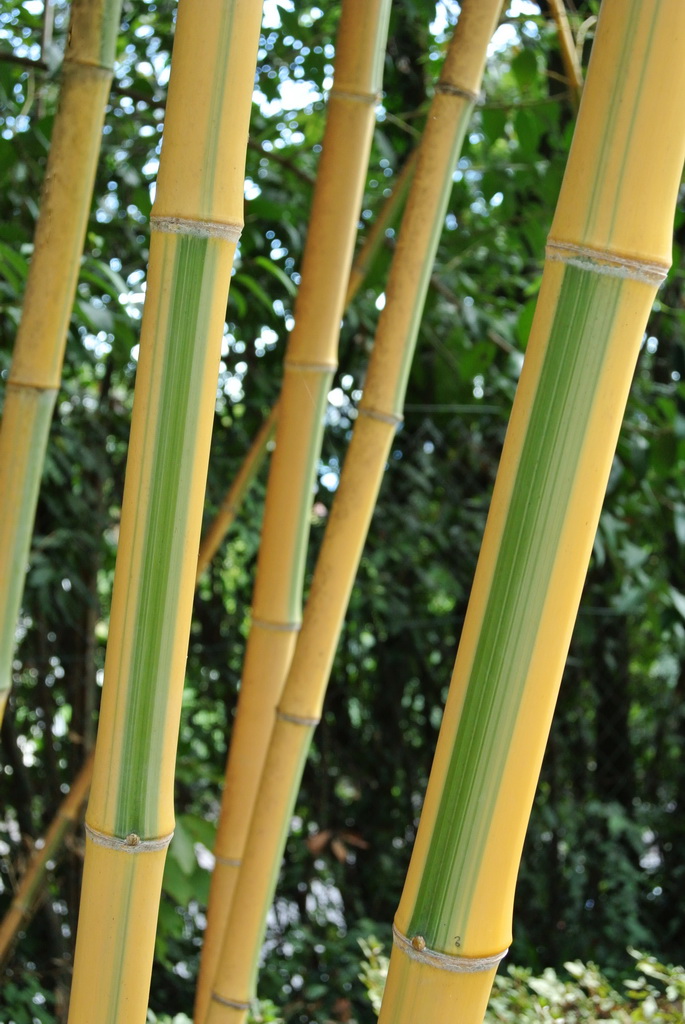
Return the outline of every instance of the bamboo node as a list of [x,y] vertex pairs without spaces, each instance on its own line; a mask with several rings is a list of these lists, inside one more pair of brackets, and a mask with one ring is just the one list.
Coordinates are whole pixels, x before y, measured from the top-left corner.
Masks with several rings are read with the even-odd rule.
[[400,414],[388,413],[361,405],[358,409],[358,415],[368,417],[388,424],[395,427],[403,422],[404,417]]
[[250,1003],[236,1000],[232,1000],[222,996],[215,992],[213,992],[211,996],[212,1000],[224,1006],[240,1010],[250,1010]]
[[197,220],[189,218],[158,216],[153,215],[150,220],[151,229],[156,231],[205,238],[217,238],[237,243],[240,237],[243,225],[239,223],[233,223]]
[[64,72],[71,71],[76,74],[82,74],[84,71],[96,77],[102,78],[104,80],[113,78],[113,68],[107,65],[66,56],[62,63],[62,68]]
[[410,958],[441,970],[457,973],[477,973],[491,971],[507,955],[508,949],[491,956],[481,957],[468,957],[452,955],[429,949],[423,936],[415,935],[411,940],[401,933],[393,923],[393,940],[395,945]]
[[32,381],[18,376],[14,377],[10,376],[12,372],[10,368],[10,375],[7,381],[6,392],[14,391],[20,394],[30,391],[34,391],[39,395],[48,392],[52,392],[56,395],[59,389],[53,382],[49,382]]
[[283,632],[298,632],[301,628],[301,622],[277,623],[254,617],[252,619],[252,626],[267,630]]
[[166,849],[173,838],[173,832],[165,836],[148,840],[141,839],[136,833],[130,833],[124,838],[103,833],[86,824],[85,829],[87,838],[94,844],[116,851],[130,853],[137,853],[154,852]]
[[226,857],[218,854],[214,854],[215,862],[220,864],[224,866],[238,868],[242,865],[242,859]]
[[631,257],[608,250],[603,250],[548,238],[546,249],[547,259],[606,275],[639,281],[654,286],[660,285],[666,277],[669,267],[664,263]]
[[276,717],[279,719],[293,724],[305,726],[317,726],[320,721],[320,717],[307,717],[290,714],[277,709],[276,712]]
[[370,93],[360,93],[338,89],[334,87],[329,91],[329,100],[333,98],[362,103],[368,105],[376,105],[380,100],[381,96],[380,92]]
[[284,359],[284,368],[290,370],[296,370],[298,371],[324,373],[333,372],[337,369],[337,364],[333,363],[301,363],[291,359]]
[[439,81],[434,88],[435,93],[459,97],[464,98],[470,102],[474,103],[478,102],[480,98],[480,94],[451,83],[443,81]]

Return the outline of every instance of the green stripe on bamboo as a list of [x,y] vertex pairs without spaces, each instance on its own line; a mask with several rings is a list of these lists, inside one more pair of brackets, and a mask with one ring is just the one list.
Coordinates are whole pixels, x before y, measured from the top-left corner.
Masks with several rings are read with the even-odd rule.
[[446,1005],[466,1024],[481,1022],[496,966],[510,942],[514,888],[530,810],[634,366],[654,294],[669,264],[674,207],[685,155],[685,68],[678,57],[685,42],[685,8],[668,0],[604,0],[572,148],[550,236],[541,291],[498,476],[412,860],[396,919],[396,938],[380,1020],[384,1024],[403,1024],[444,1014]]
[[[507,529],[499,545],[497,571],[492,580],[452,757],[445,782],[430,849],[409,927],[411,935],[421,935],[432,949],[445,950],[454,945],[453,936],[466,934],[478,872],[505,766],[523,690],[529,674],[538,624],[546,601],[567,508],[576,479],[595,396],[595,383],[603,374],[606,348],[615,324],[623,281],[568,267],[563,273],[546,355],[531,412],[507,516]],[[597,343],[590,347],[587,338],[597,336]]]
[[271,460],[252,608],[252,619],[230,747],[215,852],[206,931],[195,1008],[196,1020],[204,1020],[234,886],[271,728],[273,712],[281,693],[300,625],[303,581],[315,477],[320,454],[324,412],[337,357],[338,341],[363,194],[378,98],[390,7],[389,0],[344,0],[336,47],[335,70],[294,316],[295,325],[287,346],[276,433],[276,447]]
[[73,305],[91,201],[104,115],[112,78],[121,0],[73,0],[67,48],[62,68],[60,90],[24,302],[7,385],[0,436],[0,602],[0,720],[10,691],[17,627],[51,419],[61,375],[69,320]]
[[452,183],[453,172],[481,82],[487,47],[501,7],[500,0],[481,1],[478,14],[466,2],[429,112],[389,278],[386,304],[380,319],[358,417],[329,518],[305,610],[304,621],[278,709],[228,921],[207,1024],[244,1024],[247,1006],[254,993],[256,970],[268,909],[272,901],[292,811],[314,727],[318,721],[338,639],[395,430],[401,416],[409,366],[416,341],[420,317]]
[[86,853],[69,1024],[120,1024],[145,1020],[163,867],[174,824],[173,805],[174,768],[218,368],[232,262],[242,222],[245,153],[262,5],[234,0],[180,0],[160,168],[152,220],[152,236],[139,359],[93,781],[86,819]]
[[[184,578],[189,559],[184,550],[192,540],[181,526],[197,518],[197,481],[192,481],[192,448],[187,441],[202,435],[201,417],[206,423],[207,354],[203,339],[217,333],[217,309],[210,296],[225,285],[226,253],[231,243],[221,240],[169,234],[154,238],[157,248],[150,258],[162,264],[160,294],[168,293],[171,299],[167,332],[156,339],[154,361],[149,372],[156,433],[147,425],[143,452],[155,469],[150,478],[141,474],[132,506],[139,509],[133,542],[140,569],[128,578],[124,606],[136,622],[127,657],[116,663],[110,678],[127,688],[126,701],[120,705],[121,720],[116,727],[125,738],[117,755],[125,769],[108,792],[100,810],[103,826],[121,837],[131,833],[155,837],[170,829],[158,819],[161,806],[170,811],[169,799],[162,799],[159,765],[168,761],[167,744],[176,745],[176,735],[159,727],[169,716],[170,689],[165,682],[172,678],[174,663],[184,657],[188,637],[178,634],[178,622],[188,620],[191,593]],[[128,679],[146,681],[128,689]],[[162,410],[174,410],[173,416],[161,416]],[[147,508],[147,521],[141,514]]]

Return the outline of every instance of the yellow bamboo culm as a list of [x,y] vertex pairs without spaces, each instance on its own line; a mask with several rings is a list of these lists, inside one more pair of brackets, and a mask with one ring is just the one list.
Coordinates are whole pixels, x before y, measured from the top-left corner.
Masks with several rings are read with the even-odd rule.
[[86,852],[69,1017],[70,1024],[143,1024],[146,1014],[164,861],[174,826],[173,795],[176,751],[220,352],[231,271],[243,215],[245,154],[261,19],[261,3],[238,0],[179,0],[160,167],[151,220],[151,246],[136,385],[94,771],[86,819]]
[[75,295],[99,151],[105,108],[111,85],[121,0],[72,0],[68,42],[61,74],[61,85],[22,313],[6,390],[0,438],[0,721],[10,692],[15,638],[37,501],[51,419],[60,382],[68,327]]
[[464,0],[459,22],[429,112],[386,291],[387,301],[380,319],[358,416],[329,518],[305,610],[304,621],[277,711],[226,929],[207,1024],[244,1024],[255,985],[256,966],[268,908],[272,899],[289,824],[312,732],[317,724],[341,628],[395,430],[402,417],[404,396],[422,309],[452,186],[452,177],[474,102],[480,89],[487,48],[501,9],[501,0]]
[[294,311],[295,325],[287,346],[274,453],[271,459],[252,610],[252,622],[246,651],[236,716],[231,738],[217,839],[205,937],[196,997],[195,1020],[204,1021],[249,823],[275,710],[289,666],[301,620],[302,588],[315,476],[319,456],[327,396],[337,360],[337,349],[380,86],[389,8],[388,0],[344,0],[336,47],[335,69],[298,294]]
[[566,172],[548,242],[543,280],[503,452],[410,867],[395,921],[395,939],[379,1024],[413,1024],[418,1020],[459,1020],[461,1024],[481,1024],[496,967],[510,945],[515,884],[532,803],[635,364],[654,297],[670,263],[674,212],[685,156],[685,6],[675,0],[604,0]]

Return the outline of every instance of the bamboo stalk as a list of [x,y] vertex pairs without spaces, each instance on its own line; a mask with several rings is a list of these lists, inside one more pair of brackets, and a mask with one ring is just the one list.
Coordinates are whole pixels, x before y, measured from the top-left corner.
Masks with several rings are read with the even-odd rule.
[[230,0],[180,1],[178,11],[163,145],[154,207],[148,280],[122,516],[94,773],[86,820],[86,853],[69,1020],[73,1024],[134,1024],[145,1020],[163,866],[173,827],[174,766],[219,357],[232,262],[242,223],[245,152],[262,4]]
[[63,65],[59,97],[23,307],[7,385],[0,435],[0,593],[0,721],[11,686],[16,630],[51,419],[60,382],[68,327],[77,283],[91,200],[106,104],[109,95],[122,0],[73,0],[68,41]]
[[401,420],[406,385],[433,262],[451,192],[453,172],[475,100],[480,88],[487,47],[501,10],[501,0],[464,0],[459,20],[431,106],[386,291],[387,301],[380,320],[358,417],[330,515],[306,607],[303,626],[278,709],[229,916],[207,1024],[243,1024],[255,985],[256,966],[268,909],[272,901],[292,811],[313,730],[318,721],[338,639],[396,426]]
[[380,87],[390,5],[388,0],[344,0],[337,42],[335,69],[298,295],[294,309],[295,326],[288,342],[276,435],[276,447],[271,460],[251,619],[236,718],[232,733],[216,844],[206,930],[196,997],[195,1018],[200,1022],[206,1015],[224,927],[233,892],[270,731],[273,710],[278,702],[300,625],[303,580],[315,474],[320,452],[324,410],[337,358],[337,345],[365,180]]
[[43,885],[48,862],[53,859],[67,834],[76,826],[89,790],[92,773],[93,756],[90,756],[83,766],[63,801],[44,838],[42,846],[35,848],[31,862],[21,880],[11,904],[0,925],[0,965],[4,962],[12,948],[16,932],[32,913],[37,903],[37,897]]
[[604,0],[573,144],[548,245],[543,281],[521,380],[514,404],[415,847],[395,923],[395,941],[380,1022],[386,1024],[452,1018],[466,1024],[481,1022],[497,965],[509,945],[515,881],[542,758],[634,367],[654,294],[670,263],[673,215],[685,154],[685,6],[673,0]]
[[557,27],[561,56],[570,90],[576,107],[578,107],[583,88],[583,75],[574,39],[563,0],[548,0],[549,6]]

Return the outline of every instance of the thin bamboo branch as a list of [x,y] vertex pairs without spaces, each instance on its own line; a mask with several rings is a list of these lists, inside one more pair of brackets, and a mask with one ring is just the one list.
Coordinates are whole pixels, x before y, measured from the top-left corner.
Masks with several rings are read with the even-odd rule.
[[[526,108],[530,108],[548,105],[567,99],[571,94],[570,90],[564,90],[542,97],[530,99],[524,99],[512,101],[497,101],[487,102],[483,104],[482,109],[489,110],[516,110]],[[477,165],[473,164],[470,166],[475,169]],[[503,167],[503,164],[498,164],[497,167]]]
[[65,837],[78,823],[88,792],[92,775],[93,756],[91,756],[85,763],[60,807],[44,838],[41,846],[36,845],[31,862],[20,882],[11,904],[0,925],[0,965],[4,963],[11,951],[17,931],[32,914],[44,882],[47,866],[63,843]]
[[576,35],[576,53],[580,61],[587,37],[593,30],[597,22],[597,15],[592,15],[583,21],[578,28]]
[[365,181],[382,73],[390,0],[344,0],[337,42],[333,86],[329,96],[327,120],[294,316],[295,325],[287,346],[274,454],[271,460],[252,609],[252,619],[230,747],[217,837],[206,930],[196,997],[195,1019],[205,1020],[226,922],[271,727],[271,716],[280,696],[301,621],[302,589],[314,482],[323,432],[323,415],[337,358],[337,346]]
[[[52,0],[44,0],[40,47],[41,60],[48,63],[46,56],[50,51],[52,46],[54,23],[54,5]],[[38,89],[37,112],[37,116],[42,119],[44,112],[43,91],[40,85]]]
[[175,759],[220,349],[233,259],[242,223],[245,156],[262,5],[233,0],[179,0],[165,127],[152,223],[148,284],[141,340],[93,780],[86,818],[86,850],[69,1024],[141,1024],[145,1020],[164,862],[174,826],[173,797]]
[[48,67],[47,62],[41,58],[39,59],[25,57],[6,52],[0,52],[0,62],[5,63],[10,63],[36,70],[47,71]]
[[264,146],[255,140],[250,139],[247,146],[254,151],[259,153],[268,160],[278,164],[286,169],[305,184],[313,187],[316,181],[316,177],[298,166],[293,160],[274,149],[266,150]]
[[430,109],[386,290],[387,302],[381,316],[357,419],[324,537],[292,663],[278,707],[227,924],[207,1024],[243,1024],[254,992],[257,960],[310,739],[319,717],[340,631],[397,424],[401,421],[406,386],[432,266],[452,188],[452,177],[482,77],[487,47],[501,10],[501,0],[464,0],[460,17]]
[[60,381],[69,320],[73,304],[97,164],[105,107],[110,89],[120,12],[121,0],[73,0],[69,36],[63,67],[59,102],[48,161],[22,313],[7,385],[0,435],[0,693],[0,718],[3,712],[11,686],[17,620],[19,615],[40,483],[52,414]]
[[40,46],[41,58],[44,59],[46,51],[52,43],[54,22],[54,7],[53,0],[44,0],[43,9],[43,15],[41,29],[41,39]]
[[386,233],[398,217],[406,198],[416,166],[418,151],[414,149],[407,158],[395,180],[391,193],[387,198],[367,234],[355,257],[350,273],[345,301],[346,308],[351,304],[361,284],[368,274],[379,251],[386,241]]
[[575,43],[564,4],[564,0],[547,0],[556,24],[561,55],[566,75],[566,79],[576,107],[579,105],[583,87],[583,75]]
[[650,308],[671,259],[673,215],[685,157],[685,65],[680,58],[685,40],[685,6],[671,0],[604,0],[575,135],[548,244],[542,286],[498,475],[410,868],[395,922],[395,941],[379,1024],[399,1024],[443,1018],[448,1004],[463,1024],[481,1024],[497,965],[510,943],[515,883],[532,802],[631,380]]

